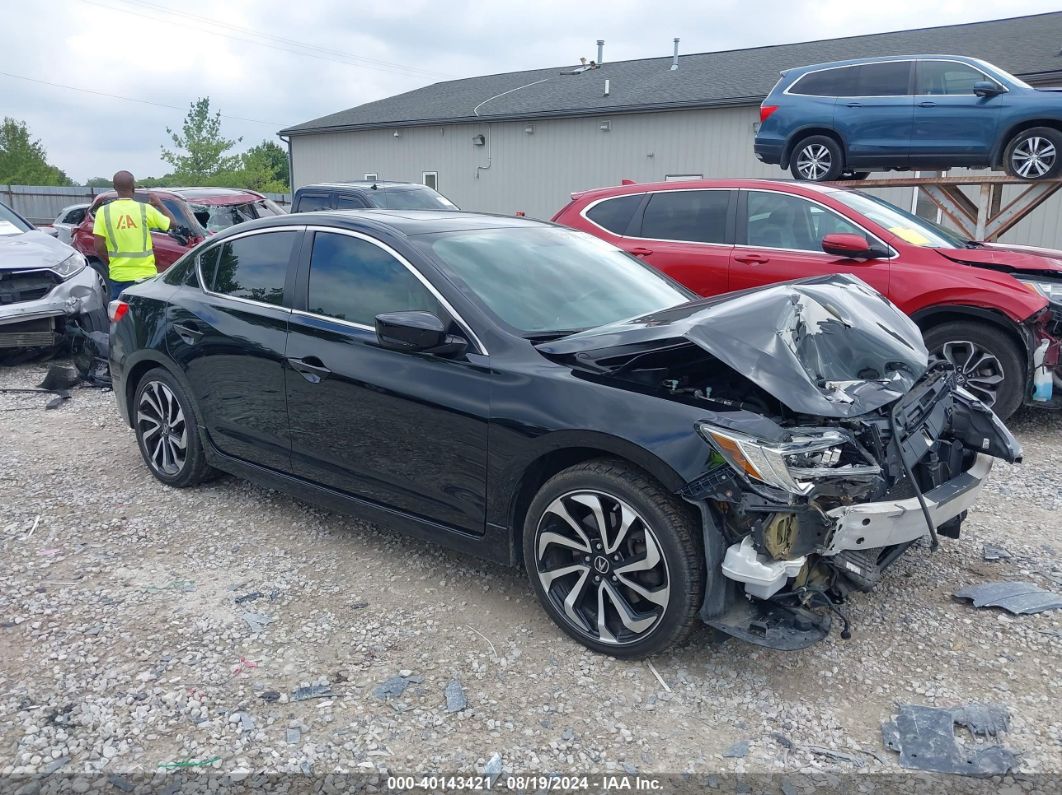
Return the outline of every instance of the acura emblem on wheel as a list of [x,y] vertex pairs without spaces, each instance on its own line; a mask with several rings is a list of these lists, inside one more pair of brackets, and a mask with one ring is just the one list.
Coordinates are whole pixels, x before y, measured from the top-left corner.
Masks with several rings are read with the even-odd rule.
[[601,556],[597,556],[594,561],[594,567],[597,572],[602,574],[607,572],[609,568],[609,563],[607,559]]

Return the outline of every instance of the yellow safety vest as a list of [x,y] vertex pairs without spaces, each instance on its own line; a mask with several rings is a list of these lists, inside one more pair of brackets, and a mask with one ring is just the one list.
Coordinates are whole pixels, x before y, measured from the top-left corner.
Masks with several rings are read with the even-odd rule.
[[164,229],[169,226],[168,219],[154,208],[131,199],[119,199],[104,206],[101,211],[109,258],[109,274],[112,281],[121,282],[132,282],[153,276],[157,273],[150,231],[152,227]]

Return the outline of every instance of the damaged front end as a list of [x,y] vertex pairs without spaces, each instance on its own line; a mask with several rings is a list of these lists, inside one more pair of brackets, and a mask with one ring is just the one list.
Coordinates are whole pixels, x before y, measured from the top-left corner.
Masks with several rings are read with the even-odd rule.
[[851,590],[870,590],[911,544],[925,535],[956,537],[996,458],[1017,462],[1022,449],[992,411],[960,386],[950,365],[930,365],[918,328],[882,296],[851,276],[828,276],[696,303],[538,346],[544,353],[565,359],[588,376],[704,408],[694,430],[706,443],[704,473],[685,485],[680,494],[701,509],[705,519],[710,583],[701,615],[708,625],[750,642],[781,649],[801,649],[827,636],[833,614],[848,622],[839,606]]

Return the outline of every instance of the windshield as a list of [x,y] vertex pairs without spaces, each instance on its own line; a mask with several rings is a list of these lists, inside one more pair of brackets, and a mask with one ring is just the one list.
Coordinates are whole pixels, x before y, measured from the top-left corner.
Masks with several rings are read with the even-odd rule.
[[582,330],[642,315],[687,302],[693,296],[621,250],[578,231],[548,227],[507,227],[442,233],[422,237],[452,276],[474,293],[499,320],[522,333],[538,337],[549,334]]
[[375,207],[383,209],[406,210],[458,210],[457,206],[440,194],[430,188],[424,187],[412,187],[414,188],[369,190],[365,193]]
[[931,248],[963,248],[967,246],[967,242],[951,232],[879,198],[862,192],[852,191],[835,191],[828,194],[834,199],[866,217],[905,241],[916,246]]
[[16,235],[29,231],[33,228],[28,225],[18,216],[12,211],[0,202],[0,235]]
[[191,208],[200,224],[211,233],[216,233],[245,221],[284,214],[283,210],[271,200],[266,199],[242,204],[211,205],[192,203]]

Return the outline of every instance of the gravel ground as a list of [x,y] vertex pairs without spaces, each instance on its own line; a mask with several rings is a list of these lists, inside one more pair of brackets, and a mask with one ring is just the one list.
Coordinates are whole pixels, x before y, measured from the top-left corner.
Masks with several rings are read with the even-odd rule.
[[[91,775],[151,773],[173,762],[203,762],[238,779],[246,773],[477,773],[532,773],[699,774],[784,773],[782,791],[789,793],[858,773],[899,774],[897,755],[882,748],[881,725],[905,702],[950,708],[970,701],[1005,704],[1013,716],[1004,744],[1020,756],[1020,772],[991,784],[998,791],[1049,791],[1062,772],[1062,610],[1020,617],[957,603],[949,595],[961,586],[990,580],[1021,579],[1061,591],[1062,414],[1026,411],[1011,422],[1027,453],[1023,466],[998,465],[959,542],[944,538],[937,554],[916,547],[897,564],[877,592],[852,597],[853,638],[846,642],[836,633],[804,652],[774,652],[696,632],[690,644],[652,661],[662,683],[649,665],[594,655],[566,638],[540,611],[522,571],[478,561],[317,509],[229,477],[192,490],[172,490],[152,479],[108,392],[80,388],[58,410],[44,411],[45,395],[0,394],[0,777],[45,773]],[[0,387],[32,387],[44,374],[43,364],[0,369]],[[996,563],[981,560],[983,543],[1003,546],[1013,557]],[[322,696],[295,701],[294,690],[321,684]]]

